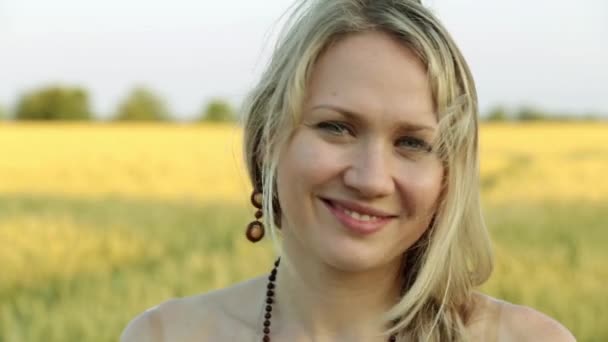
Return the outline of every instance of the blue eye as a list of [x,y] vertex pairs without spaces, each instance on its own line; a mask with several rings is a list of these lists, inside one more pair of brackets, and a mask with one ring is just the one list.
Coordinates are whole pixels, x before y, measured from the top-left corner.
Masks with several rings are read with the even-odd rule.
[[409,149],[418,150],[426,152],[431,152],[431,146],[423,140],[418,138],[410,137],[404,137],[400,139],[399,139],[397,143],[400,147],[404,147]]
[[342,123],[333,121],[328,121],[326,122],[322,122],[318,124],[317,125],[318,128],[328,131],[333,134],[338,135],[348,134],[352,134],[352,132],[350,128],[346,125]]

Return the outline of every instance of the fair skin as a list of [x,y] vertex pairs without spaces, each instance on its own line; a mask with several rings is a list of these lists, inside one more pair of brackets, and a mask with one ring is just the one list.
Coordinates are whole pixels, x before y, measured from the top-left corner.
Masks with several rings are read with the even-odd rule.
[[[385,34],[369,32],[349,36],[329,48],[315,64],[303,110],[301,123],[293,133],[280,156],[277,184],[283,214],[281,223],[284,254],[279,269],[272,323],[272,341],[344,341],[355,342],[388,340],[378,335],[383,327],[377,319],[398,299],[400,283],[397,276],[403,252],[425,233],[437,205],[444,171],[437,155],[428,148],[437,133],[437,125],[425,69],[414,53]],[[197,296],[173,300],[145,312],[130,323],[120,339],[124,342],[152,341],[260,341],[266,277],[259,277],[228,288]],[[474,341],[575,341],[568,331],[552,319],[533,310],[499,301],[475,292],[474,312],[466,328]],[[345,223],[340,208],[354,204],[365,206],[356,211],[374,210],[386,222],[381,228],[364,234]],[[371,218],[354,217],[364,221]]]

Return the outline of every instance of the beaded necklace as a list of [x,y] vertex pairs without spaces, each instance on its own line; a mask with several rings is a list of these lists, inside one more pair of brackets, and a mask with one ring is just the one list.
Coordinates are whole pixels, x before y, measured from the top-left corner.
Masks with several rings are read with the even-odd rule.
[[[275,288],[276,288],[275,284],[277,273],[277,268],[280,263],[280,256],[275,262],[272,270],[268,278],[265,306],[265,312],[263,326],[263,332],[264,334],[262,340],[264,342],[270,342],[271,340],[270,335],[271,331],[270,329],[271,325],[272,311],[272,305],[274,302]],[[389,337],[388,342],[396,342],[396,336],[397,335],[393,334]]]

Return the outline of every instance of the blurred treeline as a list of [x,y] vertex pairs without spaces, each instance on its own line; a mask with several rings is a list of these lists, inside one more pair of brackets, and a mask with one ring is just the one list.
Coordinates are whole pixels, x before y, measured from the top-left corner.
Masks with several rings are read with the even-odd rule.
[[[77,120],[86,121],[101,120],[91,109],[88,91],[81,87],[58,85],[52,85],[33,90],[21,95],[15,108],[9,109],[0,105],[0,120]],[[171,113],[163,97],[148,88],[139,86],[134,88],[116,107],[109,121],[177,121],[177,116]],[[577,114],[567,113],[550,113],[527,105],[516,109],[509,109],[503,106],[496,106],[485,113],[481,113],[482,120],[494,122],[515,121],[594,121],[608,118],[608,116],[597,113]],[[215,98],[204,103],[194,119],[195,122],[228,122],[238,120],[238,115],[234,108],[227,100],[220,98]]]
[[[90,104],[90,97],[88,91],[81,87],[75,87],[60,85],[53,85],[36,89],[25,93],[20,96],[15,107],[11,110],[0,105],[0,120],[47,120],[69,120],[88,121],[101,120],[92,110]],[[177,121],[177,116],[170,112],[169,107],[163,97],[148,87],[139,86],[132,89],[116,107],[109,121]],[[193,121],[212,121],[217,122],[236,121],[238,117],[234,108],[227,100],[220,98],[215,98],[204,103]]]
[[594,121],[605,120],[608,116],[597,113],[552,113],[540,110],[531,106],[523,106],[519,108],[510,110],[503,106],[496,106],[484,113],[482,113],[482,119],[485,121],[495,122],[514,121],[520,121],[524,122],[531,121]]

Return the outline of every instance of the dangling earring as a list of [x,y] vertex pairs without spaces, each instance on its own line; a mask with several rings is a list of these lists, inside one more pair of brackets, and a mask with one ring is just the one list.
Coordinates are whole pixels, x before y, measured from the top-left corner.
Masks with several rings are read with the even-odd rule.
[[263,223],[259,219],[263,216],[262,207],[262,200],[263,196],[261,192],[254,190],[251,196],[251,202],[254,207],[258,209],[255,214],[255,221],[250,222],[248,226],[247,225],[246,236],[248,240],[255,243],[259,241],[263,238],[265,233],[265,229]]

